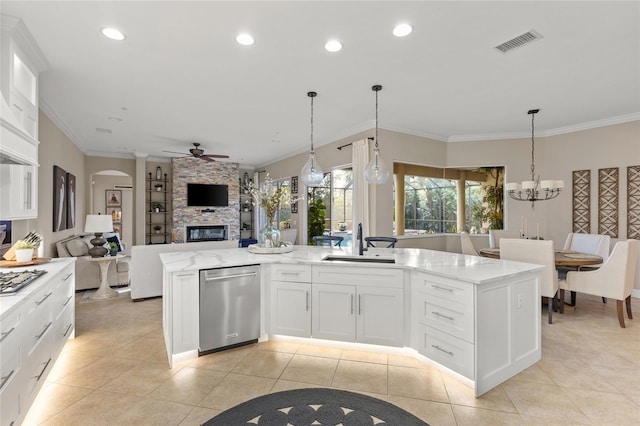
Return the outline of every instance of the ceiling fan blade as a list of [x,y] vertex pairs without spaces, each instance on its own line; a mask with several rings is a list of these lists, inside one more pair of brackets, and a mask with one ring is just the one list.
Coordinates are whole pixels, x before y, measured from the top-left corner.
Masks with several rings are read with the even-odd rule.
[[203,155],[202,156],[202,157],[219,158],[229,158],[229,156],[227,155],[208,154],[207,154]]
[[196,157],[202,159],[209,162],[214,162],[216,161],[212,158],[208,158],[210,157],[206,155],[201,155],[203,156]]
[[161,152],[170,153],[185,155],[189,155],[183,152],[167,151],[163,151]]

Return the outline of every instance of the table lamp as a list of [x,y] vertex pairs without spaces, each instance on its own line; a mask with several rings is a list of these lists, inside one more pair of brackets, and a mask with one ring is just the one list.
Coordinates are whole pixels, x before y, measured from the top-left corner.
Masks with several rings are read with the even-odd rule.
[[85,232],[90,233],[94,233],[95,237],[90,242],[94,247],[90,248],[88,252],[92,258],[104,257],[109,251],[104,245],[106,244],[106,240],[101,236],[105,232],[113,232],[113,226],[112,217],[109,215],[87,215],[85,223]]

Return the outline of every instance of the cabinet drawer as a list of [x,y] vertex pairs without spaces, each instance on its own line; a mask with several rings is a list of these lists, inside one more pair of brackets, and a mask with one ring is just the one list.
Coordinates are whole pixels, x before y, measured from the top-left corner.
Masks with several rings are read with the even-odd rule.
[[2,356],[0,364],[0,392],[4,393],[5,391],[16,378],[20,369],[20,350],[19,346],[15,345],[10,347],[4,347],[2,351]]
[[61,314],[55,322],[53,326],[53,352],[55,358],[73,332],[74,328],[74,308],[69,306],[63,310]]
[[71,303],[73,303],[75,289],[72,281],[73,272],[66,269],[60,273],[59,281],[55,287],[53,298],[53,305],[54,313],[56,317]]
[[311,267],[307,265],[279,264],[271,264],[271,280],[274,281],[302,282],[311,283]]
[[21,395],[25,396],[24,400],[21,396],[21,401],[25,401],[28,406],[33,399],[52,367],[53,363],[51,353],[52,333],[47,333],[42,339],[36,350],[32,353],[30,358],[24,364],[24,370],[21,372],[26,381]]
[[16,421],[20,417],[21,411],[19,390],[21,386],[18,380],[5,384],[0,392],[0,425],[17,425]]
[[343,266],[312,266],[312,283],[320,283],[350,285],[364,285],[376,287],[403,288],[403,270],[399,269],[372,267],[367,268],[363,267]]
[[25,333],[22,340],[23,348],[23,352],[27,357],[31,355],[40,342],[47,335],[51,334],[51,329],[53,325],[53,310],[54,290],[50,288],[46,288],[34,295],[28,302],[29,305],[24,320],[25,327],[24,328]]
[[420,353],[448,368],[461,374],[469,379],[474,380],[474,345],[465,341],[441,332],[435,329],[420,324]]
[[424,293],[416,292],[413,297],[414,311],[418,321],[423,324],[434,328],[462,339],[470,343],[474,343],[474,336],[473,307],[471,306]]
[[473,305],[473,285],[468,283],[461,282],[418,272],[414,276],[412,284],[413,290],[422,292],[445,299],[471,306]]
[[19,346],[19,337],[21,324],[22,318],[23,318],[22,311],[16,311],[0,321],[0,360],[4,359],[5,351],[11,348]]

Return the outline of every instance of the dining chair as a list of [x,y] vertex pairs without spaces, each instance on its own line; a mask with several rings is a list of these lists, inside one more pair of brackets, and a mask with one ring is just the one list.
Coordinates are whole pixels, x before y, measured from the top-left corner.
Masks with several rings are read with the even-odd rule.
[[500,238],[511,238],[513,239],[520,238],[520,233],[515,231],[497,230],[489,229],[489,248],[500,248]]
[[324,235],[322,236],[314,236],[312,239],[315,245],[318,246],[331,246],[332,242],[336,247],[340,246],[344,239],[344,237],[338,236],[332,236]]
[[478,256],[478,253],[474,247],[471,240],[470,236],[466,232],[462,232],[460,235],[461,239],[461,249],[463,254],[469,255]]
[[[565,242],[564,249],[595,255],[602,257],[603,263],[594,265],[578,267],[578,270],[591,270],[599,268],[606,261],[609,255],[610,240],[610,236],[606,235],[598,234],[569,233]],[[561,278],[564,278],[569,269],[563,268],[559,268],[559,273]],[[575,292],[571,292],[571,305],[575,305],[576,301],[576,296]],[[606,303],[606,297],[602,298],[603,303]]]
[[[541,271],[541,280],[540,284],[541,296],[547,298],[548,310],[548,323],[552,325],[552,315],[554,302],[558,302],[559,279],[555,266],[555,256],[554,252],[553,241],[502,238],[500,250],[500,259],[509,260],[543,265],[545,269]],[[563,303],[560,299],[559,307],[560,313],[564,313]]]
[[563,299],[564,290],[568,290],[617,300],[617,315],[620,327],[625,328],[623,312],[623,300],[626,304],[627,315],[629,319],[633,319],[631,308],[631,294],[634,284],[638,251],[638,240],[630,240],[617,242],[607,260],[599,269],[588,271],[568,271],[566,281],[560,282],[560,298]]
[[[377,246],[373,243],[387,243],[387,245],[383,248],[395,248],[395,244],[398,242],[397,238],[393,237],[366,237],[365,240],[367,244],[365,245],[368,247],[375,247]],[[378,246],[382,248],[381,244]]]

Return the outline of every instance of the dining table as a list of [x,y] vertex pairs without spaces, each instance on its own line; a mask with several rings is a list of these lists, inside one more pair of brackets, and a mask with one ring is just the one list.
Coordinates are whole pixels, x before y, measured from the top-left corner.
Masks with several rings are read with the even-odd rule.
[[[604,259],[600,256],[588,253],[584,253],[565,249],[555,249],[554,252],[555,262],[556,268],[576,270],[584,266],[600,265]],[[500,248],[484,248],[477,251],[480,256],[489,258],[500,259]],[[576,299],[576,292],[571,290],[571,302],[565,304],[571,307],[575,307]]]

